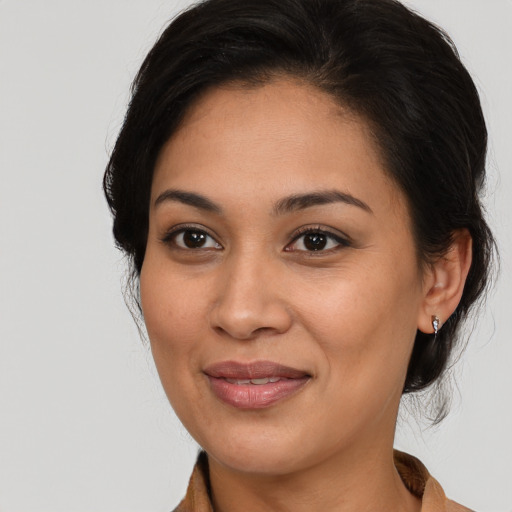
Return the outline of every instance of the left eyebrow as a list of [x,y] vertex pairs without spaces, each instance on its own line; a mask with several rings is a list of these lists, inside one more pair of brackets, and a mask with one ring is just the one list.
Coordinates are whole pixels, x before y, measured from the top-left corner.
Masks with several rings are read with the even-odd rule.
[[276,216],[316,206],[330,204],[339,202],[360,208],[373,215],[372,209],[363,201],[347,193],[336,190],[329,190],[303,194],[295,194],[281,199],[274,205],[273,212]]

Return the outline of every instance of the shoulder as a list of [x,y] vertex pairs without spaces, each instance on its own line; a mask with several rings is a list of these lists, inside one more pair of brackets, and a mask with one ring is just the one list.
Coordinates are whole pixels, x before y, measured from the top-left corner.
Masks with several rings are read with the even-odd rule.
[[406,453],[395,450],[394,455],[395,465],[405,485],[411,493],[422,499],[422,507],[421,512],[475,512],[470,509],[447,498],[441,485],[435,478],[431,476],[427,469],[419,459]]
[[451,500],[447,500],[447,504],[446,509],[447,512],[476,512],[470,509]]

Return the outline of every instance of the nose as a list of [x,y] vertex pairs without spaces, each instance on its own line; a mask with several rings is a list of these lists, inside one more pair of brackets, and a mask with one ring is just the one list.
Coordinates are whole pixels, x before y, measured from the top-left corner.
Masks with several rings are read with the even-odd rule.
[[246,258],[225,267],[220,277],[217,298],[213,306],[210,320],[212,328],[219,333],[240,340],[249,340],[264,334],[282,334],[290,328],[292,323],[292,315],[288,304],[286,287],[279,268],[273,268],[271,262]]

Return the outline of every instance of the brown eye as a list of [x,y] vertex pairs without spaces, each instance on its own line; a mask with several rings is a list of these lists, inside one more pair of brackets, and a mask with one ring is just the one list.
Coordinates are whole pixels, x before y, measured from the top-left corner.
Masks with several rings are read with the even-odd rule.
[[310,251],[316,251],[324,249],[326,247],[328,239],[324,234],[320,233],[310,233],[304,236],[303,244],[306,249]]
[[339,236],[329,232],[317,229],[308,229],[308,230],[297,236],[289,246],[285,250],[289,252],[325,252],[350,246],[350,242]]
[[207,242],[207,237],[206,233],[187,230],[183,234],[183,242],[185,246],[192,249],[201,247]]
[[204,231],[196,229],[182,229],[171,233],[164,238],[164,241],[176,246],[181,249],[193,250],[204,249],[222,249],[222,247],[214,238]]

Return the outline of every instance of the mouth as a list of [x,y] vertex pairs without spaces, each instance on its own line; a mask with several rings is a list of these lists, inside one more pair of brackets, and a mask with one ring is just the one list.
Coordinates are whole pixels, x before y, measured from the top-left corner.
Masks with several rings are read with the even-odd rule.
[[225,378],[226,381],[232,384],[241,385],[252,384],[256,385],[260,385],[277,382],[281,380],[281,377],[264,377],[266,378],[252,379],[235,379]]
[[203,371],[210,383],[210,388],[215,396],[223,402],[236,408],[243,409],[260,409],[268,407],[297,393],[312,378],[307,372],[268,361],[259,361],[247,364],[234,361],[225,361],[208,367]]

